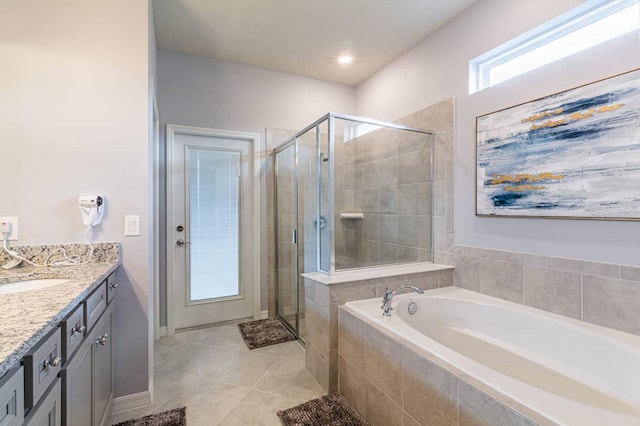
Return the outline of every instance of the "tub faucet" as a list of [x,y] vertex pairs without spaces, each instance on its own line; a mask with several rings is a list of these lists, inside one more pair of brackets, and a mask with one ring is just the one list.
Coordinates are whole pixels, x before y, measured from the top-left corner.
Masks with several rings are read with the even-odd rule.
[[387,287],[384,294],[383,299],[383,303],[381,307],[383,311],[383,316],[387,317],[391,316],[390,312],[392,308],[391,307],[391,303],[394,295],[400,291],[405,289],[409,289],[419,294],[423,294],[424,292],[423,290],[417,287],[410,285],[404,285],[397,288],[393,291]]

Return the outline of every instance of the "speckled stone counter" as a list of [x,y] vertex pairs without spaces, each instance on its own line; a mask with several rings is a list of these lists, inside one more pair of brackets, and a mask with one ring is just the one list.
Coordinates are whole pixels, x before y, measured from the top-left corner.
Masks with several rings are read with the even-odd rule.
[[[90,263],[77,266],[55,267],[45,267],[23,266],[9,270],[0,269],[0,285],[12,282],[46,278],[64,278],[70,281],[51,288],[17,293],[0,295],[0,378],[16,364],[41,338],[58,325],[63,318],[111,273],[120,265],[119,243],[101,243],[94,245],[94,254]],[[39,264],[43,264],[47,258],[59,258],[60,247],[64,247],[70,257],[75,254],[83,256],[88,248],[85,244],[64,245],[28,246],[13,248],[22,255]],[[0,256],[0,265],[5,264],[9,256],[3,252]]]

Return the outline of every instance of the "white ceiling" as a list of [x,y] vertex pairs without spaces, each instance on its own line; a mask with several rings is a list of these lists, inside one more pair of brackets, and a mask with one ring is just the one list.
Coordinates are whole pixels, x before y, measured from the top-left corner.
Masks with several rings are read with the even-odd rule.
[[[473,4],[478,0],[154,0],[156,31],[158,47],[312,77],[352,85],[358,84]],[[350,65],[341,65],[336,62],[337,55],[350,52],[355,58]]]

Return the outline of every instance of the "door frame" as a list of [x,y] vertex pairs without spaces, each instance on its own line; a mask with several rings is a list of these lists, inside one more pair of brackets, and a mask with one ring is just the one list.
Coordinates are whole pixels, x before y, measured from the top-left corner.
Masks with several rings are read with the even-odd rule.
[[260,238],[261,234],[260,205],[260,166],[259,147],[260,137],[257,133],[233,131],[193,126],[166,124],[166,179],[167,183],[166,200],[166,226],[167,240],[165,258],[167,269],[166,309],[167,317],[167,335],[175,335],[175,328],[173,314],[173,292],[174,288],[173,277],[173,253],[174,247],[173,240],[169,238],[173,233],[174,218],[173,211],[173,151],[176,135],[190,135],[242,140],[250,143],[253,159],[251,164],[252,170],[250,178],[252,185],[252,206],[251,218],[253,230],[251,242],[253,246],[252,257],[253,283],[247,283],[249,289],[253,287],[253,315],[256,319],[260,317],[261,309],[261,288],[260,281],[261,275]]

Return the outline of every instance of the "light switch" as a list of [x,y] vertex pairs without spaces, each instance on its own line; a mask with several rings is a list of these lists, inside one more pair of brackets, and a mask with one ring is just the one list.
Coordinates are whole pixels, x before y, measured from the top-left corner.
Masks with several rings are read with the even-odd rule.
[[140,215],[124,215],[124,236],[140,236]]

